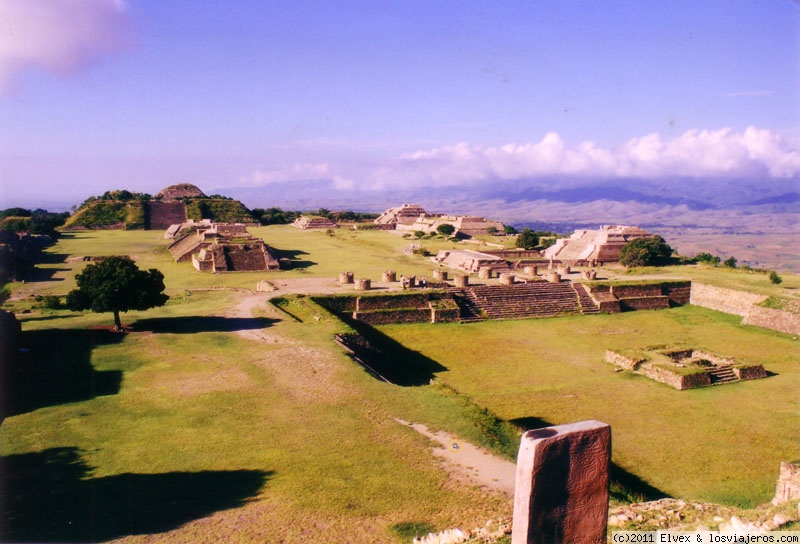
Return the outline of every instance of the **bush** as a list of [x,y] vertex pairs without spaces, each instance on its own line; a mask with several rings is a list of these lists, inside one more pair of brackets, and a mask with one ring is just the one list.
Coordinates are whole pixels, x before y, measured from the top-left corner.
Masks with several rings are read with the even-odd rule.
[[514,227],[509,225],[505,225],[503,230],[506,235],[512,235],[517,234],[518,230]]
[[724,261],[723,264],[725,267],[732,268],[736,268],[737,266],[737,260],[735,257],[731,256],[731,257]]
[[769,274],[769,279],[772,284],[775,285],[782,283],[782,278],[778,275],[776,271],[772,270]]
[[668,264],[671,258],[673,251],[661,236],[656,235],[648,238],[638,238],[625,245],[621,250],[620,255],[619,262],[627,267],[655,266]]
[[528,250],[531,250],[537,247],[539,243],[539,239],[535,232],[529,228],[524,228],[517,237],[516,243],[516,247]]
[[721,258],[712,254],[705,252],[697,254],[694,258],[696,262],[709,264],[714,266],[718,266],[721,262]]
[[456,230],[454,225],[447,223],[439,224],[436,229],[438,233],[444,236],[451,236]]

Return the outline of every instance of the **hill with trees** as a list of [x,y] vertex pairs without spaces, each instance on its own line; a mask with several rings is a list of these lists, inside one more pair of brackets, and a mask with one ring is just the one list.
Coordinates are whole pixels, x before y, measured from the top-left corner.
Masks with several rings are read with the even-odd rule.
[[207,196],[196,186],[189,184],[178,184],[166,188],[154,196],[123,190],[108,191],[102,195],[89,197],[66,222],[65,228],[72,230],[91,229],[123,229],[128,230],[164,228],[163,221],[160,217],[168,206],[172,214],[178,209],[178,215],[172,215],[170,221],[180,222],[189,219],[197,220],[208,219],[219,222],[239,222],[250,223],[256,221],[249,209],[239,201],[220,195]]

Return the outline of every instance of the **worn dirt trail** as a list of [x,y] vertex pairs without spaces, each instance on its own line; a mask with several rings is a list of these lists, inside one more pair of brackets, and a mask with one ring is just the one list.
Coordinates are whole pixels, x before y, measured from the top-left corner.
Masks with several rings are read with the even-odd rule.
[[[513,497],[516,473],[515,464],[446,432],[432,432],[423,424],[406,422],[398,419],[399,424],[406,425],[440,445],[431,449],[432,453],[443,460],[448,473],[455,479],[463,483],[482,486],[503,492]],[[331,378],[331,374],[319,372],[320,368],[327,366],[324,354],[284,337],[272,327],[257,328],[257,324],[263,322],[253,316],[253,312],[257,309],[271,318],[281,318],[280,313],[267,302],[267,296],[263,293],[245,294],[227,315],[241,319],[253,319],[252,326],[245,327],[237,333],[250,340],[271,344],[285,344],[285,351],[280,360],[291,357],[299,362],[315,365],[314,380],[305,380],[296,372],[284,377],[286,386],[292,384],[303,395],[330,395],[335,385],[322,378]],[[287,368],[286,364],[276,368]]]

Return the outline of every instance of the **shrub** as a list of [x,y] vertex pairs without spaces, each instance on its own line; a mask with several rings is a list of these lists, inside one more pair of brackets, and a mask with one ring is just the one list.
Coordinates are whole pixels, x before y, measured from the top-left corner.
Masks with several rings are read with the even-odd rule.
[[510,225],[505,225],[503,231],[504,229],[504,233],[508,235],[513,235],[518,233],[516,232],[518,232],[516,228]]
[[531,250],[538,246],[539,241],[538,237],[534,231],[529,228],[524,228],[517,237],[516,243],[516,247],[528,250]]
[[673,252],[671,248],[660,235],[647,238],[638,238],[625,245],[621,250],[620,255],[619,262],[627,267],[654,266],[662,265],[668,263]]
[[731,256],[731,257],[724,261],[723,264],[725,267],[732,268],[736,268],[737,266],[737,260],[735,257]]
[[772,270],[769,274],[769,279],[772,284],[775,285],[782,283],[782,278],[778,275],[776,271]]
[[414,234],[417,238],[421,238],[425,236],[425,232],[424,232],[420,230],[416,230],[415,232],[414,230]]
[[695,261],[697,262],[709,264],[715,266],[719,265],[721,262],[721,258],[712,254],[706,252],[702,252],[695,256]]
[[438,233],[444,236],[449,236],[453,234],[456,230],[454,225],[447,223],[439,224],[436,229]]

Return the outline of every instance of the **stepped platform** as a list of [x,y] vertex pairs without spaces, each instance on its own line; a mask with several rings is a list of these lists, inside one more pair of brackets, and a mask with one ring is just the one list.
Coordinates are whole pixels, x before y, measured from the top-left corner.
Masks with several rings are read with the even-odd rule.
[[178,201],[171,201],[165,202],[151,201],[147,203],[146,229],[151,230],[164,230],[175,224],[180,224],[186,222],[187,218],[185,203]]
[[597,313],[598,309],[586,292],[580,288],[582,292],[575,288],[572,282],[549,283],[544,281],[510,285],[472,286],[456,290],[458,293],[455,298],[462,310],[462,321],[482,319],[506,319],[541,318],[590,313]]

